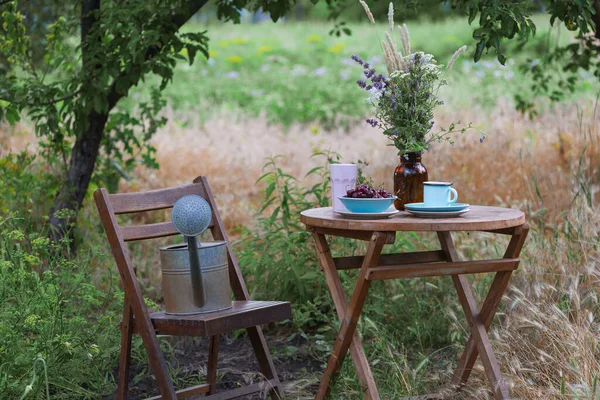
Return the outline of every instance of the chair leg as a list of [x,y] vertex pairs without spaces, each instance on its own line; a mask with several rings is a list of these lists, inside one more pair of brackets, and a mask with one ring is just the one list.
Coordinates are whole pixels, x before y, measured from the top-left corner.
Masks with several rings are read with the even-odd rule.
[[148,357],[151,368],[155,376],[157,384],[163,400],[177,400],[177,396],[172,382],[168,374],[168,367],[166,362],[157,337],[154,331],[142,331],[141,334]]
[[218,335],[211,336],[209,342],[208,364],[207,369],[207,383],[211,386],[206,394],[207,395],[215,394],[216,388],[217,368],[218,358],[219,340],[220,336]]
[[262,374],[269,380],[275,380],[276,382],[269,391],[269,396],[274,400],[279,400],[283,398],[280,387],[280,383],[265,339],[260,326],[248,327],[247,331]]
[[118,400],[126,400],[128,396],[128,384],[131,355],[132,330],[133,318],[131,307],[126,301],[124,308],[121,330],[121,335],[120,356],[119,367],[118,384],[116,398]]

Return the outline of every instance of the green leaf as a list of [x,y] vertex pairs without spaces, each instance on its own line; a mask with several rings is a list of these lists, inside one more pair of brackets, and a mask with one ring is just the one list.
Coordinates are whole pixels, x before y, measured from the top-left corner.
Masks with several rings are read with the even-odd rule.
[[476,46],[476,48],[474,56],[474,61],[477,62],[479,61],[482,55],[482,53],[485,47],[485,40],[483,39],[481,39]]
[[276,187],[276,182],[271,182],[267,187],[265,190],[265,198],[270,198]]
[[503,54],[499,53],[498,54],[497,58],[501,65],[505,65],[506,61],[506,57]]
[[478,10],[476,7],[472,6],[473,7],[469,7],[469,11],[468,24],[471,25],[471,24],[474,20],[477,14]]
[[319,275],[316,271],[309,271],[302,275],[301,278],[303,280],[314,280],[320,277],[320,273]]
[[20,116],[18,111],[15,106],[7,107],[5,117],[8,122],[11,126],[12,126],[16,125],[14,124],[20,121]]
[[197,50],[196,46],[188,45],[186,47],[188,55],[189,63],[190,67],[193,63],[197,52]]

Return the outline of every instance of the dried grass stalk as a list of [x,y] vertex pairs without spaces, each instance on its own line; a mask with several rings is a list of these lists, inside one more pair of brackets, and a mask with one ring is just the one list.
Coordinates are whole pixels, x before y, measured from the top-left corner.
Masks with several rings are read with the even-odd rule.
[[397,70],[401,69],[402,64],[403,66],[403,61],[399,53],[396,45],[393,41],[390,34],[387,31],[385,34],[388,44],[390,52],[390,57],[393,59],[395,68],[394,71]]
[[405,23],[401,26],[398,26],[404,53],[406,55],[410,55],[411,53],[410,41],[410,37],[408,29]]
[[454,63],[461,54],[466,51],[467,47],[466,45],[464,46],[463,46],[456,51],[451,58],[447,66],[447,69],[450,69]]
[[383,52],[384,54],[384,58],[388,74],[390,74],[393,72],[398,69],[396,63],[396,59],[393,55],[393,50],[391,50],[386,42],[387,41],[382,41]]
[[407,72],[407,67],[402,55],[399,51],[397,54],[396,52],[396,57],[398,64],[398,70],[403,72]]
[[360,3],[364,9],[368,17],[372,24],[375,24],[375,21],[373,15],[370,10],[370,9],[364,0],[359,0]]
[[390,1],[388,13],[388,17],[390,32],[393,32],[394,26],[394,9],[392,1],[391,3]]

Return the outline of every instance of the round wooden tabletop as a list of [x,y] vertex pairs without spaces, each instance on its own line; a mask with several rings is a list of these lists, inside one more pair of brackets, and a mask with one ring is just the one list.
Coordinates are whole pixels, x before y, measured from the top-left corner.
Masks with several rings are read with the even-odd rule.
[[478,231],[495,230],[514,227],[522,225],[526,222],[524,213],[519,210],[498,207],[478,206],[470,206],[470,210],[461,216],[452,218],[443,218],[437,219],[415,217],[404,211],[386,219],[378,219],[360,220],[346,218],[334,212],[332,207],[308,209],[301,213],[301,221],[308,226],[346,230],[370,231]]

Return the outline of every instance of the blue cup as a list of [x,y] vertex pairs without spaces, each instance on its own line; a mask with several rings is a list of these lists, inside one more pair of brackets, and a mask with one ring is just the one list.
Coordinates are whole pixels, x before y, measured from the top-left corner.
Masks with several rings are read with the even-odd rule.
[[[429,181],[424,183],[424,206],[429,207],[447,207],[455,204],[458,199],[458,193],[452,186],[452,182],[441,182]],[[454,197],[450,197],[453,193]]]

